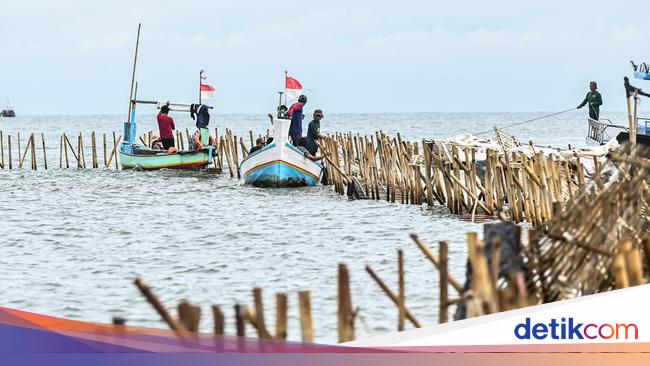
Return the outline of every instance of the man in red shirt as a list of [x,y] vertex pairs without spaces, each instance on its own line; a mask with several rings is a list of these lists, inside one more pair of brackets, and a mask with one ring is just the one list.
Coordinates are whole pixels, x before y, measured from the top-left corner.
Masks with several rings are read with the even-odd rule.
[[157,120],[159,128],[161,140],[163,145],[164,149],[167,150],[171,147],[175,147],[174,140],[174,135],[173,131],[175,130],[174,119],[168,116],[169,110],[169,106],[165,105],[161,107],[160,112],[157,116]]

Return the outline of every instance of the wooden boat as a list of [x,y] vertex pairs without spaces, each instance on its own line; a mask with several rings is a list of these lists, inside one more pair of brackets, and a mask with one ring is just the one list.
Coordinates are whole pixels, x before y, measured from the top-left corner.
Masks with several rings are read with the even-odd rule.
[[119,155],[122,169],[130,169],[135,168],[145,170],[170,169],[205,169],[213,160],[214,147],[209,145],[199,150],[194,150],[178,151],[173,153],[169,153],[165,151],[152,149],[143,144],[137,143],[135,139],[137,130],[136,115],[136,104],[156,104],[159,108],[164,104],[168,105],[170,110],[181,111],[189,111],[191,105],[180,103],[164,103],[153,101],[142,101],[135,98],[137,91],[137,86],[134,91],[135,70],[136,68],[140,33],[140,24],[138,30],[134,61],[131,85],[130,99],[128,121],[124,123],[123,141],[120,146],[119,151]]
[[[122,169],[130,169],[135,168],[145,170],[170,169],[191,169],[195,170],[207,168],[213,161],[214,147],[209,145],[197,150],[186,150],[169,153],[160,150],[152,149],[142,144],[135,142],[137,126],[135,116],[135,109],[136,104],[151,104],[156,103],[159,107],[163,103],[157,102],[133,100],[132,102],[130,122],[124,123],[124,134],[125,138],[120,147],[119,153]],[[172,103],[169,110],[184,111],[184,107],[189,108],[190,104]]]
[[262,187],[288,187],[313,186],[318,184],[323,167],[320,163],[311,160],[306,157],[303,151],[290,144],[288,140],[288,135],[290,120],[282,118],[273,120],[273,142],[263,148],[249,155],[242,161],[240,168],[246,184]]

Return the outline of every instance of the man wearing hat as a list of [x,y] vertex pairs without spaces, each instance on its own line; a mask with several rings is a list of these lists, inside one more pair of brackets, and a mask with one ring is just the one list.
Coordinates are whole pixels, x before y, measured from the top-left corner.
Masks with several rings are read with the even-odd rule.
[[595,120],[599,120],[599,107],[603,104],[601,94],[597,90],[597,83],[593,80],[590,84],[590,91],[587,93],[585,98],[581,104],[576,108],[579,109],[588,104],[589,106],[589,118]]
[[327,139],[327,137],[320,134],[320,122],[323,117],[323,113],[321,109],[316,109],[313,114],[313,120],[309,123],[307,135],[306,140],[306,148],[311,155],[315,155],[318,149],[318,145],[316,144],[316,140],[321,139]]
[[250,151],[249,150],[249,155],[261,149],[266,145],[266,141],[264,138],[260,137],[256,139],[256,146],[252,147]]

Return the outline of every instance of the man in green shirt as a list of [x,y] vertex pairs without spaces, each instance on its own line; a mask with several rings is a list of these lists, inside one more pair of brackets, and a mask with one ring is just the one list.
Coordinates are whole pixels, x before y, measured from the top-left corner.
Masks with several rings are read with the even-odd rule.
[[320,134],[320,122],[323,117],[323,113],[321,109],[316,109],[313,114],[313,120],[309,123],[307,135],[306,140],[306,148],[311,155],[315,155],[318,149],[318,145],[316,144],[316,140],[321,139],[327,139],[327,137]]
[[581,104],[576,108],[579,109],[583,107],[588,104],[589,106],[589,117],[594,120],[599,120],[599,107],[603,104],[601,94],[597,90],[597,83],[593,80],[590,84],[590,90]]

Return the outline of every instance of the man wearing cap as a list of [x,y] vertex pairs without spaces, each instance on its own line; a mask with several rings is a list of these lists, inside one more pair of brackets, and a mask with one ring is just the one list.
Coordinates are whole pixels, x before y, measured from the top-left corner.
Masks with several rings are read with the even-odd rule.
[[316,109],[313,114],[313,120],[309,123],[307,135],[306,140],[306,148],[311,155],[315,155],[318,149],[318,145],[316,144],[316,140],[321,139],[327,139],[327,137],[320,134],[320,122],[323,117],[323,113],[321,109]]
[[249,150],[249,155],[254,153],[259,150],[260,150],[266,145],[266,141],[264,138],[260,137],[256,139],[256,146],[252,147],[250,151]]
[[589,106],[589,118],[595,120],[599,120],[599,107],[603,104],[601,94],[597,90],[597,83],[593,80],[590,84],[590,91],[587,93],[585,98],[581,104],[576,108],[579,109],[588,104]]
[[289,132],[292,142],[294,146],[301,146],[302,134],[302,121],[304,117],[303,110],[304,105],[307,103],[307,96],[303,95],[300,95],[298,101],[291,106],[288,111],[288,115],[291,120]]

